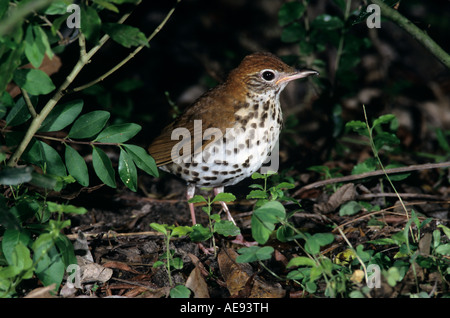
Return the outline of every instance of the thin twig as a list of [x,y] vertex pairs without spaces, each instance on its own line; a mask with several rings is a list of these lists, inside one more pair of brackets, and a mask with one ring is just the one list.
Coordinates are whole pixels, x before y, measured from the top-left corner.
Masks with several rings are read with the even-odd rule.
[[22,88],[21,87],[22,94],[26,103],[27,106],[30,113],[33,118],[36,118],[37,114],[29,96],[26,90]]
[[[124,59],[111,69],[100,76],[96,79],[90,82],[75,88],[67,92],[70,93],[81,91],[98,83],[104,80],[111,75],[134,57],[138,53],[143,49],[145,45],[140,45]],[[154,31],[147,39],[148,44],[164,26],[167,22],[175,10],[176,6],[174,6],[169,12],[164,19]],[[178,0],[177,3],[178,3],[182,0]]]
[[330,179],[318,181],[307,185],[301,188],[294,193],[293,196],[294,197],[298,196],[306,191],[324,186],[326,185],[344,182],[348,182],[378,176],[386,174],[384,173],[391,174],[404,173],[406,172],[417,171],[450,167],[450,161],[446,161],[448,162],[422,164],[403,167],[394,168],[382,170],[378,170],[359,174],[355,175],[351,175],[342,177],[338,177]]

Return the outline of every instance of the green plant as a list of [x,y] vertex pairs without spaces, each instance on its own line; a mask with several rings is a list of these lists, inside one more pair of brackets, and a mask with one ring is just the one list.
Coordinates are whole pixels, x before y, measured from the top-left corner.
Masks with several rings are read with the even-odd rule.
[[[17,197],[13,206],[7,206],[8,200],[4,197],[0,196],[0,206],[2,214],[2,226],[4,230],[1,243],[0,270],[0,297],[7,297],[16,296],[17,288],[22,281],[30,279],[35,275],[45,286],[55,284],[56,290],[62,281],[67,267],[71,264],[77,264],[72,244],[62,232],[70,226],[71,222],[63,219],[63,214],[81,214],[86,213],[86,209],[68,205],[63,205],[48,201],[42,201],[40,197],[27,195],[26,193]],[[31,217],[37,218],[38,223],[25,223]],[[56,214],[56,219],[50,218]]]
[[[207,199],[200,195],[196,195],[187,202],[192,203],[202,203],[207,205],[201,209],[208,215],[208,228],[203,227],[201,224],[195,224],[192,228],[192,232],[190,235],[191,239],[195,242],[200,242],[205,241],[213,237],[215,233],[225,236],[236,236],[240,234],[240,230],[232,221],[228,220],[221,220],[220,213],[212,214],[212,204],[218,202],[230,202],[235,200],[237,198],[235,196],[229,193],[219,193],[211,200],[210,196]],[[215,240],[213,239],[212,241],[214,253],[216,253],[216,249]]]
[[[4,142],[0,154],[0,183],[6,192],[1,197],[0,232],[2,236],[1,275],[0,289],[3,296],[13,296],[19,283],[35,274],[44,285],[55,283],[58,290],[66,266],[75,262],[71,242],[61,232],[70,226],[70,221],[61,219],[62,214],[82,213],[69,205],[59,205],[46,200],[49,190],[62,191],[68,184],[78,182],[83,188],[91,185],[94,180],[90,174],[84,155],[92,154],[92,165],[95,175],[107,186],[116,187],[116,173],[110,158],[103,149],[112,147],[118,151],[117,172],[124,185],[132,191],[137,191],[137,168],[153,176],[157,176],[158,172],[154,161],[143,148],[128,142],[141,130],[141,126],[115,119],[110,123],[111,112],[103,110],[87,110],[82,99],[70,94],[88,89],[100,91],[101,87],[97,84],[122,67],[153,39],[169,19],[175,8],[170,11],[153,33],[147,36],[136,27],[125,24],[127,19],[140,0],[115,1],[84,1],[68,8],[72,1],[58,0],[34,0],[0,1],[0,117],[3,121],[1,132]],[[86,67],[109,39],[126,48],[134,48],[129,55],[105,73],[88,83],[73,88],[77,75]],[[45,55],[51,61],[58,55],[70,50],[80,53],[77,60],[66,62],[73,67],[60,81],[41,70]],[[139,87],[138,83],[129,80],[120,82],[120,89],[129,91]],[[13,98],[6,90],[8,84],[15,85],[20,94]],[[61,31],[67,27],[72,34],[65,38]],[[117,115],[117,108],[112,104],[111,111]],[[29,185],[36,186],[38,190],[33,190]],[[17,247],[11,247],[15,241]]]
[[[169,284],[172,288],[173,285],[172,275],[171,272],[176,269],[179,270],[183,268],[183,263],[182,259],[178,257],[174,257],[175,250],[170,249],[170,241],[172,237],[178,237],[185,236],[191,232],[192,232],[192,228],[187,226],[176,226],[164,224],[152,223],[149,226],[164,235],[165,248],[165,252],[159,257],[159,261],[155,262],[153,265],[154,268],[161,266],[165,267],[167,271],[169,280]],[[178,286],[173,287],[175,289],[174,294],[179,296],[176,297],[181,297],[178,294],[183,292],[183,287]],[[171,293],[172,296],[172,290]]]

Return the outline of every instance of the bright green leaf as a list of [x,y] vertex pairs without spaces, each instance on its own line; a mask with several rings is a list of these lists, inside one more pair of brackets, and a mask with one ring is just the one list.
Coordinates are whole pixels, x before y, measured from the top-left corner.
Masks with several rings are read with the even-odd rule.
[[361,211],[362,207],[358,202],[354,201],[349,201],[342,205],[339,210],[339,215],[342,216],[350,216],[358,213]]
[[209,229],[205,227],[204,227],[200,224],[196,224],[192,226],[192,231],[189,236],[193,242],[198,242],[205,241],[212,237],[213,235]]
[[81,22],[81,30],[86,37],[87,40],[92,43],[96,43],[98,42],[101,26],[101,20],[97,12],[93,7],[89,6],[82,6],[81,9],[81,16],[80,14],[81,19],[80,24]]
[[41,41],[35,37],[35,32],[33,32],[33,25],[29,24],[27,28],[25,38],[25,55],[30,63],[36,68],[40,67],[44,58],[46,49],[42,41]]
[[146,150],[139,146],[133,145],[124,144],[123,146],[126,148],[127,152],[132,158],[137,167],[141,169],[147,173],[155,177],[158,177],[159,173],[154,159],[150,156]]
[[123,182],[128,188],[134,192],[136,192],[137,188],[137,172],[136,167],[132,159],[124,149],[121,149],[119,158],[118,171],[120,177]]
[[235,200],[236,200],[236,198],[233,194],[229,193],[218,193],[214,198],[212,201],[213,202],[231,202]]
[[214,224],[214,232],[227,237],[228,236],[236,236],[240,234],[241,234],[239,227],[236,226],[232,221],[226,220],[221,220],[215,223]]
[[105,32],[115,41],[123,46],[127,48],[134,46],[138,46],[143,45],[149,47],[145,34],[141,32],[138,28],[123,24],[111,23],[106,23],[102,25]]
[[14,73],[13,79],[16,84],[20,87],[26,90],[29,94],[34,95],[44,95],[49,93],[53,91],[55,87],[52,81],[48,75],[42,71],[38,69],[17,69]]
[[161,224],[156,223],[152,223],[151,222],[150,227],[159,232],[165,234],[163,235],[167,235],[167,233],[166,226]]
[[68,137],[71,138],[81,139],[90,138],[94,136],[101,131],[110,117],[110,113],[106,111],[93,111],[79,117],[74,123],[72,127],[69,132]]
[[189,298],[191,293],[191,292],[186,286],[182,285],[178,285],[176,286],[170,290],[170,297],[173,298]]
[[315,261],[307,257],[303,256],[299,256],[291,259],[286,266],[287,268],[291,267],[302,266],[308,266],[312,267],[317,265],[316,264]]
[[[20,125],[24,123],[29,119],[31,118],[31,115],[28,108],[23,96],[17,100],[17,101],[13,107],[9,112],[6,118],[6,125],[9,126],[15,126]],[[36,104],[37,106],[38,98],[34,96],[30,96],[31,103],[35,108]]]
[[207,203],[207,201],[203,196],[199,195],[195,195],[195,196],[188,200],[188,203]]
[[66,144],[65,155],[65,161],[67,169],[69,174],[75,178],[82,186],[87,187],[89,184],[89,178],[88,169],[85,161],[81,155],[75,150],[71,147]]
[[238,250],[239,255],[236,259],[237,264],[238,263],[246,263],[255,261],[259,261],[269,259],[271,258],[274,251],[274,248],[270,246],[266,246],[262,247],[258,246],[251,246],[249,247],[245,247]]
[[111,161],[108,157],[105,152],[97,147],[93,147],[92,158],[93,166],[96,174],[102,182],[111,187],[116,189],[115,173]]
[[121,124],[112,125],[106,128],[96,137],[95,141],[99,142],[108,143],[122,143],[127,141],[132,138],[141,130],[142,126],[132,123],[127,123]]
[[31,241],[30,233],[28,231],[24,230],[11,229],[7,229],[3,234],[2,243],[1,245],[3,254],[9,265],[14,265],[14,254],[16,245],[20,243],[24,246],[28,246]]
[[47,132],[58,131],[63,129],[72,123],[78,116],[81,112],[83,107],[83,100],[75,100],[64,104],[60,104],[55,107],[49,114],[43,122],[39,131],[42,132]]

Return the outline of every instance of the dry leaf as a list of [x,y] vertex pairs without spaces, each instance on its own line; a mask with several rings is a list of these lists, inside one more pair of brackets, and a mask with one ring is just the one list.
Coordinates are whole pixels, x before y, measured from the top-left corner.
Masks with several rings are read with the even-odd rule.
[[210,298],[208,287],[203,276],[199,267],[195,267],[190,274],[186,282],[185,286],[190,289],[194,292],[194,298]]
[[356,191],[355,187],[353,183],[349,183],[342,186],[332,195],[330,197],[327,202],[319,203],[314,205],[314,213],[321,213],[325,214],[333,211],[341,205],[356,198]]
[[236,258],[238,255],[233,249],[223,249],[218,256],[219,267],[228,289],[230,293],[231,297],[267,298],[279,298],[284,297],[285,291],[278,282],[273,284],[266,282],[256,275],[252,273],[252,269],[250,265],[246,263],[236,263]]
[[37,288],[33,290],[24,297],[25,298],[54,298],[56,297],[50,293],[52,292],[56,292],[56,284],[54,283],[50,285],[49,286]]

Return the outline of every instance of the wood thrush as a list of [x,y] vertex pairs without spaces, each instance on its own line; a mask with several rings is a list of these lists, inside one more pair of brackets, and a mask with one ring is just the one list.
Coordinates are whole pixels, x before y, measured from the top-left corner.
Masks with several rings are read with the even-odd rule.
[[[295,70],[270,53],[255,53],[245,57],[237,68],[231,71],[226,81],[202,95],[173,122],[167,126],[148,148],[150,154],[162,170],[172,173],[185,180],[188,184],[187,195],[188,200],[194,196],[195,187],[212,187],[216,195],[224,190],[224,186],[233,185],[250,176],[272,157],[279,154],[272,153],[277,142],[282,125],[282,114],[279,99],[280,93],[290,81],[312,75],[319,75],[315,70]],[[225,202],[220,202],[229,220],[234,221]],[[196,223],[194,205],[190,203],[189,206],[193,224]],[[236,241],[244,242],[241,234]]]

